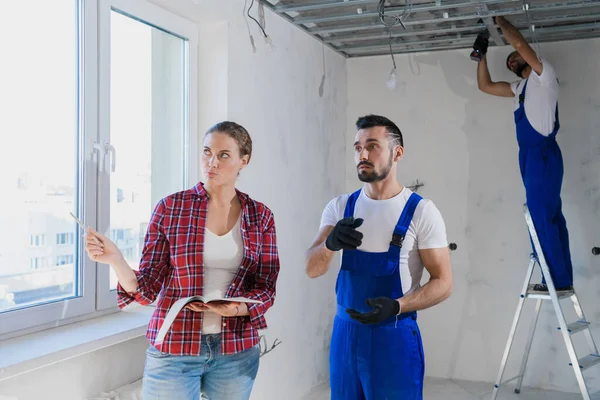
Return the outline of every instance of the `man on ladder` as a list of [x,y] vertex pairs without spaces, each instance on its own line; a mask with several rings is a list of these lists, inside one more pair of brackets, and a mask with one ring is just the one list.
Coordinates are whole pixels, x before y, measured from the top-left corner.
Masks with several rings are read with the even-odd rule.
[[[519,164],[526,192],[527,204],[539,237],[540,243],[555,286],[558,291],[572,290],[573,280],[573,273],[569,245],[569,238],[565,219],[563,215],[560,194],[563,175],[563,163],[561,151],[556,141],[556,136],[560,127],[558,115],[558,98],[559,86],[554,69],[546,60],[540,59],[518,30],[502,17],[497,17],[496,21],[506,39],[516,50],[509,55],[506,61],[507,68],[524,80],[512,83],[491,81],[485,54],[478,65],[477,74],[479,89],[486,93],[498,96],[515,98],[515,109],[514,113],[519,149]],[[542,283],[535,286],[535,290],[548,291],[544,276]]]
[[[487,35],[480,35],[478,45],[484,42],[483,55],[478,65],[478,87],[485,93],[503,97],[516,97],[514,116],[519,147],[519,164],[526,192],[527,205],[524,210],[533,249],[533,255],[528,269],[492,396],[492,400],[496,399],[500,385],[517,379],[515,393],[520,392],[528,358],[543,300],[551,300],[557,317],[558,323],[577,382],[584,400],[590,400],[590,395],[582,371],[600,363],[600,356],[578,298],[573,287],[573,276],[566,222],[562,212],[560,193],[563,175],[563,160],[556,138],[560,126],[558,115],[558,82],[552,66],[546,61],[539,58],[517,29],[502,17],[497,17],[496,21],[504,36],[515,49],[507,58],[506,64],[509,69],[523,80],[519,82],[491,82],[485,55],[487,48]],[[530,329],[518,376],[501,382],[525,300],[530,298],[537,299],[534,319]],[[571,336],[583,331],[589,348],[589,354],[578,359]],[[559,301],[567,298],[571,299],[579,321],[567,324]],[[542,284],[529,285],[536,262],[542,270]]]

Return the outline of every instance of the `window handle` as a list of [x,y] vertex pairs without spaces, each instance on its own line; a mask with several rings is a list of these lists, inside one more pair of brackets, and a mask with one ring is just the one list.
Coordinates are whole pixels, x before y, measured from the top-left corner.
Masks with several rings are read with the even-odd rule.
[[101,172],[103,171],[104,149],[98,142],[94,141],[93,144],[93,149],[92,158],[94,163],[95,161],[98,165],[98,171]]
[[110,154],[110,172],[115,172],[116,164],[116,151],[114,147],[110,143],[106,142],[105,142],[104,146],[105,150],[106,153]]

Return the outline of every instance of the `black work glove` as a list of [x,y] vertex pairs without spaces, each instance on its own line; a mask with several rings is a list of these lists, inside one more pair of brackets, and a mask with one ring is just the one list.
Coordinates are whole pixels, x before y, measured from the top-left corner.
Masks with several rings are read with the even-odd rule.
[[397,300],[385,297],[380,297],[376,298],[367,299],[367,304],[374,309],[366,313],[361,313],[353,309],[346,310],[350,317],[355,320],[364,324],[375,324],[383,321],[393,316],[396,316],[400,311],[400,305]]
[[362,244],[363,233],[355,230],[362,224],[364,220],[360,218],[356,219],[352,217],[348,217],[338,221],[338,222],[327,238],[325,244],[328,249],[332,251],[338,251],[342,249],[347,250],[354,250]]

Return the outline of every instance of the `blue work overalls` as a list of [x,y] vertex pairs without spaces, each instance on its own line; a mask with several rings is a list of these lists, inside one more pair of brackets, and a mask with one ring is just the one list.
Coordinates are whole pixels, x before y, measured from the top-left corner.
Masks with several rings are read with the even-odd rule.
[[526,80],[521,94],[519,98],[519,107],[514,114],[519,152],[519,161],[521,173],[526,192],[526,200],[554,284],[556,288],[563,288],[573,285],[573,275],[569,244],[569,238],[565,219],[562,212],[562,204],[560,196],[563,174],[563,163],[561,151],[556,140],[556,136],[560,127],[557,104],[554,130],[549,136],[545,136],[536,131],[529,121],[525,112],[525,99],[528,80]]
[[[388,251],[375,253],[365,252],[358,250],[343,250],[341,268],[336,282],[337,312],[334,321],[330,354],[331,400],[422,400],[424,372],[424,357],[420,333],[416,320],[417,316],[416,312],[403,313],[380,323],[371,325],[363,324],[351,319],[345,310],[352,308],[360,312],[367,312],[372,309],[366,303],[367,298],[386,297],[396,299],[403,296],[399,267],[401,246],[417,205],[422,198],[417,193],[412,193],[397,223]],[[360,190],[350,196],[345,208],[344,218],[353,216],[355,203],[360,194]]]

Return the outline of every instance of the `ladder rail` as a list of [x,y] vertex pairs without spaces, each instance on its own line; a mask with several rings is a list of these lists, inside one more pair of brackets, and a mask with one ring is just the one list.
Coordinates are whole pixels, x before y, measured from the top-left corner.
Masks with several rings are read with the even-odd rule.
[[560,304],[552,278],[548,267],[545,258],[532,218],[527,205],[524,205],[524,212],[528,227],[537,256],[537,260],[542,270],[555,312],[559,325],[576,378],[582,395],[585,400],[590,400],[589,392],[583,376],[583,372],[579,366],[578,358],[564,318],[564,313]]
[[502,380],[508,359],[520,318],[525,300],[530,280],[532,276],[535,263],[535,259],[531,257],[526,277],[520,296],[517,308],[509,334],[509,336],[503,355],[500,367],[492,395],[492,400],[496,399]]
[[[523,208],[532,244],[534,249],[518,304],[509,335],[492,395],[492,400],[496,399],[501,385],[517,379],[516,394],[520,392],[542,305],[544,300],[551,300],[558,322],[560,330],[583,400],[591,400],[589,391],[582,372],[593,365],[600,364],[600,356],[590,328],[584,314],[575,290],[557,293],[530,213],[526,203]],[[530,329],[521,363],[519,374],[512,379],[502,382],[503,377],[523,308],[526,298],[537,298],[534,319]],[[571,335],[583,331],[592,353],[581,359],[578,358]],[[536,262],[540,267],[549,292],[539,292],[529,286]],[[579,321],[568,325],[561,305],[560,300],[570,296]],[[571,325],[572,330],[568,331]]]
[[[578,317],[580,321],[587,321],[577,295],[575,294],[572,298],[573,306]],[[588,323],[588,328],[583,331],[589,346],[595,354],[599,354],[598,349],[591,333],[591,329]]]
[[525,350],[523,356],[519,373],[519,378],[515,389],[515,393],[520,393],[527,363],[531,348],[535,332],[541,309],[543,303],[543,299],[537,299],[535,309],[535,313],[534,320],[531,326]]

